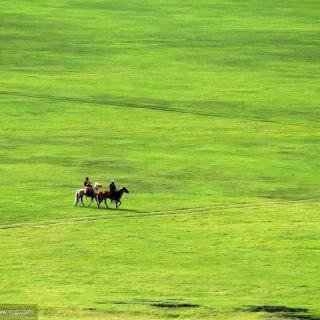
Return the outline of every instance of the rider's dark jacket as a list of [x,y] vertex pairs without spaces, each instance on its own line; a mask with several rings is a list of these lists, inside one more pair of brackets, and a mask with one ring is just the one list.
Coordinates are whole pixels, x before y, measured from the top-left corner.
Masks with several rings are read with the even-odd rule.
[[109,187],[110,189],[110,194],[113,195],[117,189],[115,183],[113,182],[112,181]]

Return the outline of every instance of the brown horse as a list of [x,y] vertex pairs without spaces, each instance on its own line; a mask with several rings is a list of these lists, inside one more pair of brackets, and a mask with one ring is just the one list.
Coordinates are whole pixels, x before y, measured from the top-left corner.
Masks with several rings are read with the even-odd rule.
[[85,206],[85,205],[83,201],[83,196],[86,196],[87,198],[91,198],[91,201],[88,206],[90,206],[95,198],[98,204],[98,190],[101,185],[97,183],[96,183],[94,188],[84,188],[76,190],[75,195],[74,206],[78,206],[77,205],[80,200],[83,206]]
[[101,203],[103,200],[107,209],[108,207],[107,203],[107,199],[108,199],[116,203],[116,208],[120,207],[121,203],[121,198],[124,193],[129,193],[129,190],[125,187],[120,188],[122,189],[117,190],[112,194],[110,194],[110,191],[99,192],[97,198],[97,203],[99,208]]

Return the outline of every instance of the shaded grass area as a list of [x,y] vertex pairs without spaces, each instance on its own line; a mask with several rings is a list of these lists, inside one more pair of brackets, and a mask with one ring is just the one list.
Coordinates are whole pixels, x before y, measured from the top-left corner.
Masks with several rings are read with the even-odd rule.
[[282,318],[298,319],[303,320],[319,320],[320,318],[319,318],[306,313],[308,313],[308,309],[302,308],[293,308],[282,306],[256,306],[248,308],[248,311],[253,312],[262,312],[276,314],[277,317]]

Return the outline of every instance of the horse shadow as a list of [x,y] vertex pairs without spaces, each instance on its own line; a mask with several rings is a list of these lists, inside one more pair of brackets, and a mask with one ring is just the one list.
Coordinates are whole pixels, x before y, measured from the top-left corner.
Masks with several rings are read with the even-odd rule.
[[97,210],[102,211],[100,210],[108,211],[112,211],[113,213],[117,212],[121,213],[143,213],[143,211],[133,209],[121,208],[116,208],[110,207],[106,208],[105,206],[101,207],[103,206],[98,207],[93,205],[94,206],[90,205],[92,206],[82,206],[82,208],[94,210]]

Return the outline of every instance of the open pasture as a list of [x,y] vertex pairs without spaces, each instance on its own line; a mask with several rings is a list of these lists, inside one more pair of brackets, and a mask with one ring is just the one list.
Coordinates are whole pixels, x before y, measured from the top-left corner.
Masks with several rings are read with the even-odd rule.
[[[317,1],[165,1],[39,0],[35,1],[3,0],[0,12],[1,85],[0,90],[0,253],[0,303],[38,304],[40,319],[275,319],[284,318],[314,320],[320,318],[319,305],[319,159],[319,27],[320,9]],[[118,187],[127,186],[131,193],[124,196],[120,209],[73,207],[74,191],[80,187],[85,175],[107,187],[110,179],[115,179]]]

